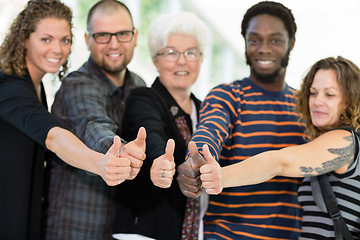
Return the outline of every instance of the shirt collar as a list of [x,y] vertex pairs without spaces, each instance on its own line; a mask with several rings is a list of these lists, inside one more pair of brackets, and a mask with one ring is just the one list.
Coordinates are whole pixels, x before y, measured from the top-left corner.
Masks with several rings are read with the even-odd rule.
[[125,78],[124,81],[123,86],[118,87],[114,85],[112,81],[105,75],[101,69],[93,60],[91,56],[90,55],[88,62],[88,72],[93,75],[97,77],[93,78],[97,81],[101,81],[101,84],[104,84],[106,89],[107,89],[109,96],[111,96],[115,94],[115,93],[126,85],[127,79],[129,74],[128,73],[128,69],[126,68]]

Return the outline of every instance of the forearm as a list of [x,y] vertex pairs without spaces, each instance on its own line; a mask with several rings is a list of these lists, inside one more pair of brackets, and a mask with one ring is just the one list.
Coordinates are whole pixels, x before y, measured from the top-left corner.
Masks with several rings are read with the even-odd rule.
[[97,174],[99,169],[98,165],[104,155],[90,149],[75,136],[75,135],[68,131],[59,127],[53,127],[48,133],[45,143],[47,148],[52,151],[60,158],[67,163],[72,166],[78,168]]
[[201,150],[204,144],[207,144],[213,156],[218,160],[219,160],[223,145],[229,137],[232,131],[231,127],[235,124],[230,119],[236,119],[235,117],[231,118],[235,114],[229,109],[229,105],[234,106],[235,104],[230,96],[224,96],[218,97],[219,93],[224,91],[218,91],[214,88],[208,95],[202,105],[200,112],[200,117],[198,126],[192,137],[192,141],[196,143],[201,153]]
[[277,151],[267,151],[269,152],[264,152],[253,157],[247,159],[243,161],[232,165],[226,166],[222,168],[222,183],[223,187],[232,187],[248,185],[256,184],[264,182],[274,177],[283,173],[283,164],[274,157]]
[[95,119],[92,123],[88,123],[87,122],[85,132],[82,126],[74,126],[78,131],[74,133],[86,146],[95,151],[101,153],[105,154],[112,144],[115,136],[118,130],[118,126],[112,123],[105,123],[97,122],[101,119]]

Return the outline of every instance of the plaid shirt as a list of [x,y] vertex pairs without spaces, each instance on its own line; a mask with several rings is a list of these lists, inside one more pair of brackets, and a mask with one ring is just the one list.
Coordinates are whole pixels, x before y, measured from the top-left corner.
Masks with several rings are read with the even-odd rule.
[[[91,58],[77,71],[70,74],[62,84],[56,95],[52,108],[52,113],[60,123],[83,141],[87,146],[96,151],[105,153],[111,145],[115,134],[122,135],[121,127],[123,114],[125,107],[125,101],[131,89],[140,86],[146,86],[145,82],[137,75],[127,70],[123,87],[116,87],[103,73]],[[56,158],[49,160],[50,178],[46,227],[46,239],[84,239],[101,240],[112,239],[111,232],[115,210],[114,195],[115,188],[107,186],[101,177],[72,167]]]

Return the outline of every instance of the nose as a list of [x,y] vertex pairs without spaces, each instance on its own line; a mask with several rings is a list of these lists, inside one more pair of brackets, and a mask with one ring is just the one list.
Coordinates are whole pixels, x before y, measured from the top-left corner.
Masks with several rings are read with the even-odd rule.
[[61,42],[59,41],[52,41],[52,43],[51,50],[55,53],[59,53],[57,54],[61,53],[62,49]]
[[314,100],[315,105],[318,105],[316,106],[324,104],[325,98],[323,94],[317,94],[315,98],[315,102]]
[[269,53],[271,52],[271,48],[269,43],[267,41],[263,41],[260,46],[259,48],[259,52],[264,53]]
[[186,64],[187,61],[185,57],[184,53],[180,53],[179,56],[178,61],[176,61],[180,64]]
[[115,35],[112,35],[108,44],[109,47],[113,48],[117,48],[119,46],[119,42],[116,37]]

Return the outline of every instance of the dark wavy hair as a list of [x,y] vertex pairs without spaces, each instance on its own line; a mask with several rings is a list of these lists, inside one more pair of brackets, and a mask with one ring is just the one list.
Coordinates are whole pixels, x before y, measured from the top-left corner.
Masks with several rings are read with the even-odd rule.
[[[52,17],[60,19],[65,19],[69,24],[71,30],[72,28],[72,10],[59,0],[30,0],[27,4],[23,11],[19,13],[19,14],[12,24],[9,31],[0,47],[0,70],[6,74],[14,74],[20,76],[25,76],[27,68],[25,60],[26,53],[25,42],[29,38],[31,33],[35,32],[38,23],[41,19]],[[66,60],[58,74],[60,79],[62,79],[68,69],[68,61]],[[72,31],[70,36],[73,36]]]
[[[350,126],[354,127],[357,132],[360,127],[360,71],[359,67],[349,60],[340,56],[336,58],[331,57],[320,60],[313,65],[303,80],[300,88],[296,95],[296,109],[300,114],[300,120],[306,124],[306,133],[313,139],[327,131],[339,127]],[[345,105],[345,110],[343,114],[341,114],[339,123],[335,126],[330,126],[327,128],[322,128],[320,129],[314,126],[311,120],[309,106],[310,88],[313,82],[315,74],[321,69],[328,70],[330,69],[335,71],[337,76],[337,81],[343,98],[341,103]]]
[[294,17],[290,9],[289,9],[282,4],[277,2],[268,1],[264,1],[256,4],[249,8],[245,14],[242,21],[241,28],[241,33],[245,40],[246,38],[246,34],[250,20],[254,17],[263,14],[267,14],[281,19],[284,25],[287,30],[290,40],[295,39],[295,35],[297,28]]

